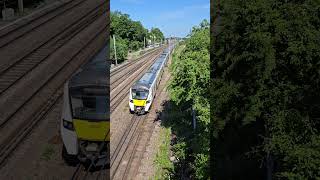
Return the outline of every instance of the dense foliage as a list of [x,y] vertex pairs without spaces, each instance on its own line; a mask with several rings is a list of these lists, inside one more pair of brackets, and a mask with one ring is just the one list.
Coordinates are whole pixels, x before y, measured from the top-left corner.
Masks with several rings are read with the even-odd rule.
[[[126,56],[127,58],[129,48],[128,47],[128,42],[129,44],[128,40],[124,39],[123,39],[119,37],[119,38],[116,39],[116,47],[117,59],[121,61],[122,60],[126,59]],[[111,49],[110,53],[110,57],[115,57],[114,50],[114,43],[112,37],[110,40],[110,49]]]
[[149,33],[149,38],[153,40],[152,37],[156,37],[153,39],[158,42],[161,42],[159,41],[164,40],[164,36],[160,29],[158,28],[151,28],[150,32]]
[[[215,64],[215,77],[211,89],[215,139],[223,150],[222,154],[217,154],[216,158],[222,160],[241,158],[251,158],[263,163],[264,171],[264,176],[268,175],[267,171],[272,172],[272,176],[277,179],[320,179],[320,83],[320,0],[314,0],[249,0],[245,1],[239,0],[223,0],[222,5],[222,22],[223,29],[214,40],[213,60]],[[237,145],[242,146],[254,144],[254,148],[242,148],[231,146],[232,142],[223,141],[233,134],[237,135],[241,144],[234,141]],[[242,154],[237,154],[231,148],[239,148]],[[252,127],[244,134],[240,134],[244,128]],[[247,168],[242,164],[233,168],[243,169]],[[251,136],[258,137],[250,141]]]
[[[177,126],[172,129],[177,132],[178,142],[174,147],[175,154],[180,161],[187,161],[186,163],[188,168],[192,169],[191,177],[192,176],[197,179],[207,179],[208,177],[209,136],[209,124],[210,120],[209,107],[209,94],[208,89],[210,77],[209,62],[209,48],[210,44],[209,31],[209,24],[207,20],[205,20],[199,25],[201,26],[194,27],[188,38],[178,49],[174,55],[171,68],[172,78],[169,87],[170,97],[174,104],[178,110],[179,118],[175,119]],[[193,106],[196,113],[196,128],[194,131],[191,124],[192,120],[191,110]]]
[[143,26],[140,21],[133,21],[128,14],[124,14],[118,11],[110,12],[111,20],[110,32],[111,38],[111,57],[114,58],[113,39],[112,40],[113,35],[115,35],[117,51],[117,59],[122,60],[123,60],[127,57],[128,53],[128,51],[135,51],[143,47],[144,45],[144,38],[146,38],[146,44],[148,39],[150,39],[151,35],[153,36],[154,35],[158,41],[159,41],[164,38],[162,32],[157,28],[152,28],[150,32],[145,28]]

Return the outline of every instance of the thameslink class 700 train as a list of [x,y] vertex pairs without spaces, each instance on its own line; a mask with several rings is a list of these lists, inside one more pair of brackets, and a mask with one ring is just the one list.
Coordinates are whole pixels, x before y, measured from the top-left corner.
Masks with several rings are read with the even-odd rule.
[[137,81],[134,84],[130,89],[129,96],[129,107],[130,113],[140,115],[149,112],[154,99],[156,94],[156,91],[160,82],[164,69],[164,67],[166,64],[174,46],[175,45],[171,45],[163,51],[163,53],[158,57],[154,63],[142,77]]
[[104,165],[108,163],[109,156],[106,150],[109,150],[110,134],[110,115],[109,111],[110,107],[109,88],[109,82],[107,65],[106,61],[90,62],[83,67],[80,71],[73,75],[69,81],[64,85],[64,98],[60,132],[63,142],[63,146],[62,155],[67,164],[74,165],[79,162],[94,162],[96,166]]

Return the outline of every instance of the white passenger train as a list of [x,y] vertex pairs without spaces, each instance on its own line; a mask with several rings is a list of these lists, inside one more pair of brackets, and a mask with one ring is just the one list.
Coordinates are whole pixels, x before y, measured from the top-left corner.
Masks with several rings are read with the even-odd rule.
[[67,164],[74,165],[80,162],[94,161],[96,166],[108,164],[109,154],[106,152],[109,150],[110,134],[110,113],[109,82],[107,64],[104,60],[99,62],[93,62],[86,65],[67,82],[64,87],[64,98],[60,132],[63,142],[63,146],[62,155]]
[[129,105],[130,113],[134,114],[135,113],[139,115],[144,114],[150,111],[151,106],[156,95],[156,92],[160,82],[163,72],[168,60],[170,54],[171,54],[173,47],[174,49],[174,44],[165,49],[162,54],[158,57],[154,63],[142,77],[136,82],[134,84],[130,89],[129,96]]

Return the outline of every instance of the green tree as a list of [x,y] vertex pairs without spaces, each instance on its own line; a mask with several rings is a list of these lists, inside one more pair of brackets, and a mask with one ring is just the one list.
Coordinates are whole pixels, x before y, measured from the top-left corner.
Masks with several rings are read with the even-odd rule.
[[[144,46],[144,38],[149,38],[150,34],[146,28],[144,27],[140,21],[133,21],[128,14],[121,13],[120,11],[115,11],[110,13],[111,22],[110,31],[111,36],[116,35],[119,40],[120,44],[119,45],[120,51],[123,50],[134,51],[138,50]],[[151,30],[152,34],[156,36],[158,40],[163,39],[164,39],[163,33],[157,28],[155,28]],[[121,53],[120,55],[119,53],[119,58],[125,58],[126,53]],[[114,48],[111,48],[111,52],[112,56],[114,54],[113,49]]]
[[151,28],[150,32],[149,33],[149,38],[153,40],[153,36],[155,36],[155,40],[158,42],[161,42],[159,41],[164,40],[164,36],[160,29],[158,28]]
[[[124,39],[123,39],[120,37],[115,36],[116,40],[116,47],[117,59],[119,62],[123,61],[127,58],[128,54],[128,41]],[[110,55],[111,59],[115,60],[114,48],[114,44],[113,39],[114,38],[110,37]]]
[[[320,1],[308,0],[301,1],[263,0],[224,0],[222,4],[222,21],[223,30],[214,40],[213,60],[215,65],[215,78],[211,87],[213,116],[215,127],[215,139],[218,141],[230,134],[226,129],[238,132],[248,126],[257,127],[250,132],[254,135],[260,137],[255,144],[254,148],[244,150],[242,155],[249,153],[258,160],[264,162],[266,169],[272,169],[274,178],[281,179],[320,179],[320,173],[320,120],[320,88],[319,84],[320,78],[320,65],[319,61],[320,53],[320,21],[319,17]],[[249,138],[245,135],[241,137],[243,142],[250,144],[245,138]],[[231,150],[226,149],[225,154]],[[271,166],[272,162],[276,166]],[[245,167],[241,165],[240,169]]]
[[116,12],[111,12],[111,21],[110,34],[112,35],[116,35],[121,38],[126,40],[127,38],[128,42],[132,42],[135,44],[129,46],[129,49],[133,50],[137,50],[137,49],[142,47],[143,45],[144,37],[146,37],[148,32],[139,21],[135,21],[131,20],[129,15],[127,14],[123,14],[118,11],[114,11]]
[[[208,89],[210,77],[209,62],[210,64],[209,51],[210,42],[209,33],[209,23],[205,20],[201,23],[202,25],[194,27],[190,34],[182,46],[186,46],[178,55],[174,55],[172,67],[171,66],[172,79],[169,86],[170,97],[172,101],[174,101],[177,106],[181,107],[183,112],[190,118],[185,120],[179,119],[183,126],[189,127],[187,131],[192,132],[192,128],[190,125],[191,117],[190,110],[192,106],[195,109],[197,121],[197,128],[192,135],[192,137],[188,138],[187,142],[191,147],[191,154],[188,155],[194,159],[190,161],[192,169],[193,169],[195,178],[200,179],[207,179],[209,174],[208,173],[209,141],[209,125],[210,121],[209,100],[209,89]],[[185,150],[176,150],[182,152],[187,151],[185,146],[180,146]]]

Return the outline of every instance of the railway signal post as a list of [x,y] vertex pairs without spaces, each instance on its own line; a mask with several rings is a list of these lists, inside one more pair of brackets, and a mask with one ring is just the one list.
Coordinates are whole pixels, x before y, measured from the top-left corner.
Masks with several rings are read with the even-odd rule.
[[114,48],[115,58],[115,63],[117,66],[117,60],[116,51],[116,47],[115,36],[113,35]]
[[19,13],[22,14],[24,10],[23,1],[24,0],[18,0]]

